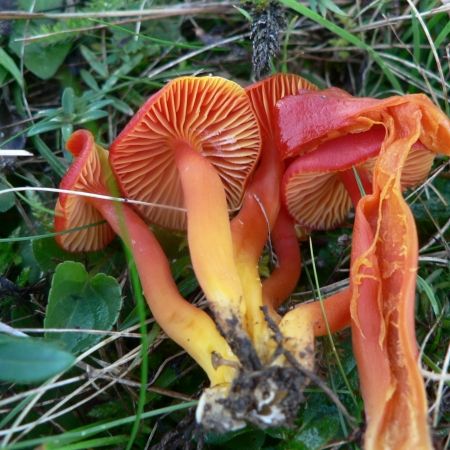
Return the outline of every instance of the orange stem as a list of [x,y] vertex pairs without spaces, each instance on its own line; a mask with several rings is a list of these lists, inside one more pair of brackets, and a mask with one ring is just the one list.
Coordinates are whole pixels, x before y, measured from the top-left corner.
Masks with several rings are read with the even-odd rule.
[[231,321],[238,321],[241,330],[245,330],[245,307],[241,284],[233,254],[233,245],[230,228],[226,198],[222,181],[212,165],[187,143],[180,141],[174,144],[175,152],[175,160],[177,165],[187,211],[187,227],[189,247],[193,266],[198,280],[210,304],[219,325],[225,332],[231,325]]
[[263,303],[273,310],[277,309],[291,294],[296,287],[301,271],[301,256],[297,236],[295,230],[294,220],[290,216],[284,207],[282,207],[279,214],[271,235],[272,243],[277,257],[278,265],[263,283]]
[[173,279],[168,261],[157,240],[144,222],[132,209],[125,205],[117,205],[110,201],[93,198],[87,199],[103,216],[131,250],[137,267],[146,299],[154,317],[168,335],[191,355],[205,371],[213,384],[231,380],[233,373],[229,367],[214,368],[211,359],[212,353],[216,352],[226,359],[236,360],[228,346],[220,334],[211,318],[203,311],[190,304],[180,295]]

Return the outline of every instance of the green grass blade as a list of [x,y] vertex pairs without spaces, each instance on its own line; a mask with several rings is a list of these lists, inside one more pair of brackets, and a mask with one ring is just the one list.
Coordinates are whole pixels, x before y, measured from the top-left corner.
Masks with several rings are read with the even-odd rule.
[[95,222],[97,223],[88,224],[83,226],[77,227],[58,232],[47,233],[39,235],[23,236],[19,237],[1,238],[0,243],[19,242],[26,241],[30,241],[39,239],[43,239],[60,235],[67,234],[72,232],[82,230],[91,227],[100,225],[106,223],[105,221]]
[[23,77],[14,61],[4,49],[0,47],[0,66],[4,68],[7,72],[11,74],[18,84],[23,90],[24,87],[24,82]]
[[359,410],[359,406],[355,395],[350,385],[350,383],[347,377],[335,345],[329,325],[324,305],[319,283],[318,276],[315,263],[315,259],[312,241],[311,237],[309,237],[309,244],[312,263],[314,278],[315,289],[317,290],[317,294],[319,299],[322,314],[324,318],[327,331],[327,335],[341,375],[348,390],[354,404]]
[[432,288],[428,282],[424,279],[418,275],[417,278],[417,286],[419,291],[425,293],[425,294],[429,300],[434,313],[437,317],[439,316],[441,308],[440,308],[437,300],[435,296]]
[[346,30],[318,14],[296,0],[280,0],[281,3],[302,15],[312,20],[362,50],[367,52],[379,66],[395,90],[401,93],[403,92],[402,88],[398,80],[384,62],[380,55],[370,46],[354,35]]
[[124,245],[126,254],[134,296],[136,300],[138,314],[140,321],[141,345],[141,359],[140,382],[139,396],[136,417],[134,422],[126,449],[130,450],[135,440],[139,427],[140,421],[144,408],[146,400],[146,395],[148,379],[148,350],[149,346],[146,322],[146,303],[143,297],[139,275],[136,268],[133,257],[129,249],[128,250]]
[[48,163],[55,173],[61,177],[65,174],[66,170],[67,170],[63,163],[59,160],[45,143],[39,136],[33,136],[32,139],[33,143],[38,151],[41,155]]
[[[84,427],[80,430],[76,430],[64,433],[54,436],[47,436],[24,441],[5,447],[9,450],[29,449],[44,444],[59,445],[58,450],[63,444],[80,438],[84,438],[116,428],[125,425],[132,423],[136,420],[137,415],[133,415],[124,418],[118,419],[89,427]],[[141,415],[141,420],[152,418],[160,415],[167,414],[196,406],[197,401],[192,401],[161,408],[146,412]]]
[[126,435],[116,435],[118,436],[105,437],[83,441],[67,445],[62,447],[58,445],[57,447],[51,446],[46,446],[45,450],[82,450],[100,447],[109,448],[112,446],[116,446],[119,444],[124,444],[128,441],[129,437]]

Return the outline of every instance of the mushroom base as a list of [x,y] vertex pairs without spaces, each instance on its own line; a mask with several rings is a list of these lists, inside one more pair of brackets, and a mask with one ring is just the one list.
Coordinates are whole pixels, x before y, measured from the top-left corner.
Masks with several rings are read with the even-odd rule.
[[236,430],[243,428],[247,424],[253,424],[262,429],[278,426],[290,426],[296,417],[299,406],[304,399],[303,392],[308,380],[297,368],[278,366],[273,365],[254,371],[240,371],[230,386],[217,386],[205,390],[200,399],[196,414],[196,420],[205,430],[220,433]]

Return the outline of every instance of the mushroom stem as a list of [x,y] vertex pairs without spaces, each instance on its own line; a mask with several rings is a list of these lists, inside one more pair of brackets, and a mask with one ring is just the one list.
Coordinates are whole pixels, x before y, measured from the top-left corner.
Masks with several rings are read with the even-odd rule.
[[[372,188],[368,171],[362,167],[355,168],[357,167],[337,173],[339,176],[344,186],[352,201],[353,206],[355,209],[357,205],[362,196],[370,194],[372,192]],[[357,171],[358,176],[362,186],[364,192],[362,192],[358,183],[356,177],[355,171]]]
[[277,154],[276,149],[273,145],[263,145],[260,163],[256,170],[244,196],[243,205],[237,216],[231,220],[231,229],[236,263],[243,288],[246,305],[246,314],[249,331],[258,354],[264,359],[267,355],[268,342],[272,338],[262,310],[263,302],[262,287],[258,267],[258,261],[270,231],[273,227],[279,210],[279,181],[281,177],[281,163]]
[[192,262],[198,280],[210,304],[216,319],[223,332],[227,335],[234,331],[230,328],[237,320],[242,330],[246,329],[245,318],[245,306],[241,284],[234,258],[232,240],[226,198],[222,182],[219,176],[209,162],[187,143],[179,141],[174,144],[175,152],[175,158],[182,186],[187,213],[188,224],[187,228],[189,245]]
[[212,353],[219,354],[226,360],[236,360],[229,347],[218,331],[210,317],[203,311],[194,306],[181,297],[171,274],[169,263],[157,240],[142,219],[128,206],[114,204],[110,201],[93,198],[89,198],[89,202],[100,212],[114,230],[131,250],[138,270],[146,300],[156,321],[160,324],[167,335],[187,351],[199,364],[206,372],[213,385],[231,381],[234,375],[235,370],[225,366],[214,368],[212,362]]
[[294,225],[294,221],[288,213],[284,206],[282,206],[271,234],[272,243],[277,257],[277,266],[263,283],[263,302],[269,309],[272,316],[276,315],[275,311],[295,289],[301,272],[301,255],[297,237]]
[[432,449],[427,422],[427,408],[425,390],[417,359],[418,353],[414,328],[414,309],[418,251],[417,236],[413,216],[401,193],[401,173],[411,147],[419,138],[421,130],[421,112],[415,105],[406,104],[392,107],[386,120],[389,124],[390,132],[376,163],[374,174],[374,194],[365,197],[359,202],[356,212],[352,251],[351,280],[352,297],[351,302],[352,332],[353,346],[360,376],[367,420],[365,446],[366,450],[385,449]]
[[351,322],[350,314],[351,288],[347,288],[320,301],[319,300],[302,303],[286,314],[282,320],[287,320],[291,321],[299,320],[299,324],[303,321],[309,321],[313,327],[314,336],[323,336],[328,334],[327,323],[331,333],[339,331],[349,326]]
[[[217,368],[213,361],[213,355],[220,355],[224,360],[237,361],[227,343],[220,334],[211,318],[203,311],[195,307],[181,297],[172,277],[169,264],[157,240],[146,224],[129,206],[93,197],[80,197],[61,193],[57,205],[57,211],[62,214],[56,216],[55,227],[58,231],[70,228],[73,223],[87,223],[100,214],[108,223],[108,229],[99,228],[97,234],[117,233],[131,250],[139,273],[146,299],[155,318],[165,332],[194,358],[206,372],[213,385],[231,382],[236,373],[236,369],[222,365]],[[85,130],[79,130],[72,135],[67,143],[67,147],[76,158],[61,183],[61,187],[95,194],[118,195],[118,189],[108,162],[108,152],[95,144],[92,134]],[[64,248],[70,251],[80,251],[92,248],[93,243],[99,240],[102,245],[106,245],[109,241],[79,231],[69,234],[70,239],[61,239],[57,242]],[[97,249],[102,247],[96,244]]]

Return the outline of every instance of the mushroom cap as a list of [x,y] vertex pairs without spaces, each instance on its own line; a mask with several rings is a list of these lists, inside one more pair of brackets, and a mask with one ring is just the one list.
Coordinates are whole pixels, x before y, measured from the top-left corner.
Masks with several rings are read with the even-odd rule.
[[113,143],[110,150],[110,159],[113,170],[125,196],[135,199],[155,204],[155,206],[138,206],[138,210],[147,221],[174,229],[186,229],[186,213],[181,210],[184,206],[182,189],[174,159],[174,146],[181,143],[186,143],[205,157],[216,169],[223,182],[229,208],[234,209],[239,206],[248,179],[258,159],[261,143],[259,128],[245,90],[235,83],[219,77],[181,77],[170,82],[146,102]]
[[383,114],[389,114],[389,108],[406,103],[412,103],[419,107],[422,113],[423,126],[421,136],[409,153],[403,169],[401,182],[404,189],[417,185],[425,180],[431,168],[434,157],[433,152],[437,152],[435,141],[432,137],[436,134],[443,135],[442,140],[449,135],[449,124],[436,111],[435,107],[426,96],[420,94],[390,97],[382,100],[371,98],[361,98],[355,97],[335,87],[321,91],[304,91],[294,96],[285,97],[277,104],[275,125],[277,137],[280,141],[280,150],[283,158],[288,158],[312,151],[321,143],[349,133],[360,133],[383,121]]
[[363,168],[367,171],[371,171],[373,159],[379,152],[385,136],[385,127],[377,125],[365,132],[345,135],[323,143],[312,152],[298,157],[288,167],[282,180],[282,198],[289,212],[300,225],[313,229],[329,229],[338,225],[344,220],[352,206],[352,202],[349,194],[340,177],[340,173],[357,166]]
[[367,130],[373,124],[359,118],[362,112],[375,107],[381,101],[374,99],[353,97],[346,92],[336,88],[331,88],[321,91],[303,91],[296,95],[288,96],[279,101],[276,107],[276,117],[275,126],[282,158],[285,159],[305,153],[314,148],[322,142],[350,132],[358,133]]
[[[71,152],[75,159],[60,184],[60,189],[108,195],[107,185],[108,169],[108,152],[96,144],[91,133],[86,130],[78,130],[72,134],[67,143],[67,149]],[[55,209],[55,216],[54,227],[57,232],[68,230],[72,228],[79,227],[104,221],[103,217],[89,202],[87,197],[64,193],[60,193]],[[109,244],[116,234],[106,222],[99,225],[55,236],[57,243],[64,249],[71,252],[83,252],[100,250]]]
[[425,181],[429,174],[436,154],[426,148],[419,140],[412,147],[404,164],[401,176],[401,185],[403,190],[413,187]]
[[253,84],[246,88],[246,92],[250,99],[258,121],[263,139],[275,139],[275,126],[276,118],[274,114],[274,109],[277,102],[284,97],[295,94],[302,90],[317,90],[316,86],[298,75],[292,74],[279,73]]

